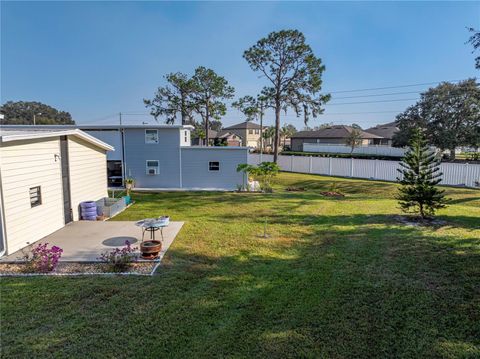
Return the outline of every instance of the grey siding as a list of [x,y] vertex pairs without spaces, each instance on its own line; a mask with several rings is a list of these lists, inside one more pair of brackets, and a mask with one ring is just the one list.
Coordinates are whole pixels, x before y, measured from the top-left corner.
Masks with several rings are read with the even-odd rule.
[[122,143],[121,134],[120,130],[116,129],[110,130],[84,130],[89,134],[106,143],[114,147],[114,151],[107,151],[107,160],[122,160]]
[[[180,149],[180,143],[179,128],[174,128],[170,129],[166,128],[158,129],[159,139],[159,144],[145,144],[145,129],[135,129],[125,129],[125,160],[126,176],[134,178],[136,182],[135,186],[142,188],[180,188],[180,167],[179,163]],[[146,175],[146,160],[159,160],[159,173],[156,175]]]
[[[237,172],[236,169],[239,164],[247,163],[248,157],[248,150],[245,148],[237,148],[208,147],[203,148],[193,147],[182,147],[182,170],[183,188],[190,189],[202,188],[203,189],[216,189],[233,190],[242,183],[242,174]],[[209,161],[216,161],[220,162],[220,171],[209,171]]]

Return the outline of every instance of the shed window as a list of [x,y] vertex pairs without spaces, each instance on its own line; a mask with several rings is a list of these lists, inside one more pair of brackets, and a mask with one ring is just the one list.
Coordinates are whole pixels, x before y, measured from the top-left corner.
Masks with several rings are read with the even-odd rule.
[[249,134],[253,134],[253,129],[249,129]]
[[42,204],[41,195],[41,188],[40,186],[36,186],[29,189],[29,191],[30,203],[32,208],[38,206]]
[[146,174],[151,175],[157,175],[159,172],[159,161],[157,160],[147,160],[146,163]]
[[148,129],[146,130],[145,131],[145,143],[148,144],[158,144],[158,130],[154,130]]
[[219,171],[220,167],[220,165],[218,161],[212,161],[210,162],[209,163],[209,171]]

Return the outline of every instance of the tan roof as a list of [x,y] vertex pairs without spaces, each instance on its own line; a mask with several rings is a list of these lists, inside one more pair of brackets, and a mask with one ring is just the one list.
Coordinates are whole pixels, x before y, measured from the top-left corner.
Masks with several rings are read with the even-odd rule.
[[[342,125],[337,125],[328,127],[315,131],[300,131],[295,134],[290,138],[347,138],[350,133],[355,129],[350,126]],[[368,139],[381,138],[383,137],[361,130],[360,131],[363,139]]]

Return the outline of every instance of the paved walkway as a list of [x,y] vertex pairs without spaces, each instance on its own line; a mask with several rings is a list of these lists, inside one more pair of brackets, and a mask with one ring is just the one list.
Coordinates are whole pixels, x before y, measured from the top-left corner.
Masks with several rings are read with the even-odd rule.
[[[107,221],[103,222],[85,221],[71,222],[63,228],[47,236],[34,244],[47,242],[51,245],[55,245],[63,249],[63,253],[60,261],[66,261],[85,262],[98,261],[98,258],[102,252],[109,251],[117,247],[123,247],[127,239],[134,247],[138,247],[142,238],[142,233],[141,228],[135,226],[135,222],[125,221]],[[170,222],[169,226],[163,229],[162,251],[160,255],[166,252],[182,227],[184,222]],[[10,261],[15,261],[22,256],[21,251],[18,251],[0,259],[1,262]],[[156,239],[161,239],[160,231],[156,231]],[[145,235],[145,240],[150,239],[148,231]],[[27,246],[23,251],[29,251]]]

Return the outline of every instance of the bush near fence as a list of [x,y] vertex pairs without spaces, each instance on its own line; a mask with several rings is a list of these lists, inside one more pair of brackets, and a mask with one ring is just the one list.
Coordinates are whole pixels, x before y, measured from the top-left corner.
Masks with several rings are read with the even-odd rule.
[[377,155],[365,154],[357,154],[355,153],[351,154],[341,153],[319,152],[309,152],[287,151],[283,151],[280,155],[291,156],[289,155],[300,156],[326,157],[341,158],[347,158],[370,159],[378,159],[398,161],[402,158],[398,156]]
[[[288,156],[280,155],[277,162],[283,171],[324,175],[368,179],[388,181],[396,181],[399,174],[397,170],[400,166],[399,161],[395,161],[347,158],[322,157],[306,156]],[[443,173],[441,185],[460,186],[464,186],[474,188],[480,188],[480,164],[458,163],[441,163],[440,170]],[[256,154],[249,154],[249,164],[256,164],[260,163],[260,155]],[[273,155],[265,155],[262,156],[262,161],[273,161]]]

